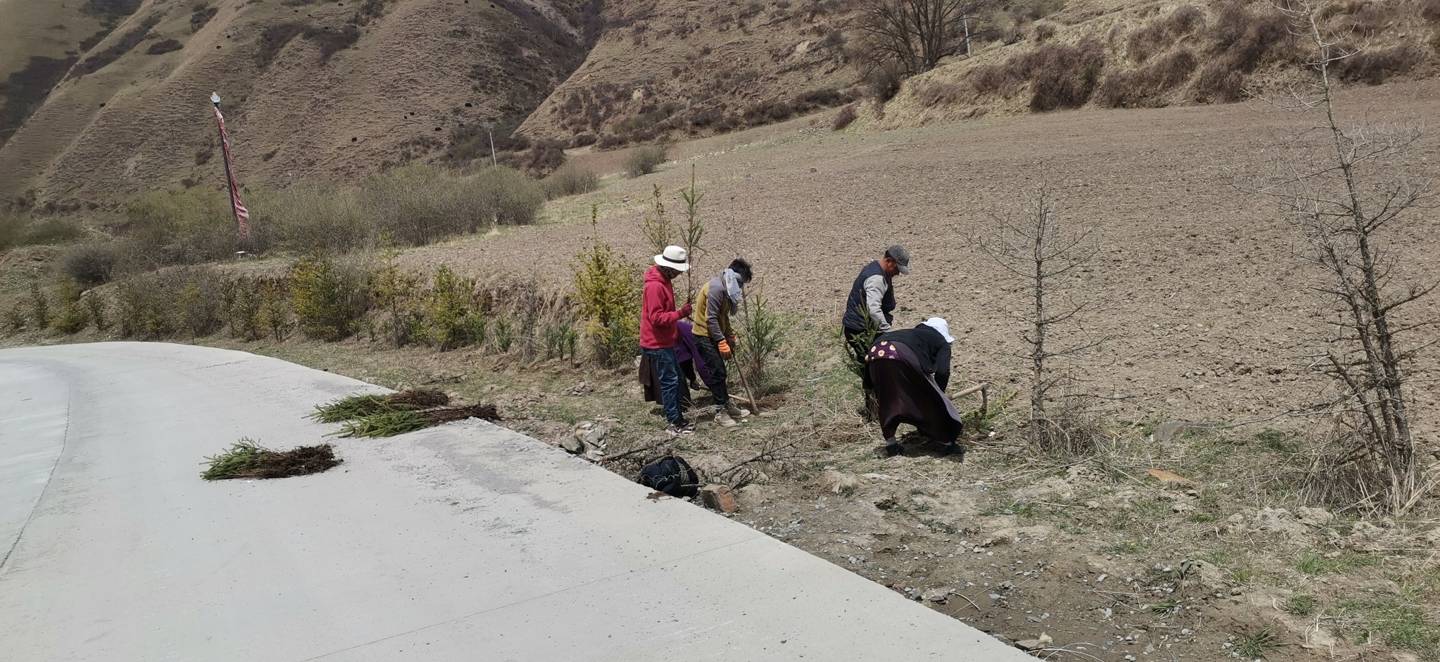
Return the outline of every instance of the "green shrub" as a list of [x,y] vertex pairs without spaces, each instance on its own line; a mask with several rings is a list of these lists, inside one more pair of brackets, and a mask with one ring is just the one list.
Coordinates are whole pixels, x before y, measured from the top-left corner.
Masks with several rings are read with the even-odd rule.
[[365,215],[354,191],[310,183],[302,183],[283,190],[262,190],[251,196],[250,202],[255,232],[263,237],[263,243],[303,254],[334,254],[373,246],[377,239],[376,220]]
[[289,275],[292,306],[299,328],[306,337],[326,341],[337,341],[353,335],[359,321],[368,309],[369,295],[366,275],[358,268],[339,264],[324,258],[311,257],[300,260],[292,266]]
[[465,206],[466,210],[477,208],[476,204],[488,206],[490,212],[483,220],[490,220],[499,225],[523,225],[533,223],[546,199],[545,190],[541,183],[515,170],[503,167],[485,168],[461,183],[464,197],[476,199]]
[[108,320],[106,316],[106,308],[103,298],[97,294],[92,292],[81,298],[84,304],[88,313],[90,320],[99,331],[105,331],[108,327]]
[[665,145],[648,145],[635,148],[626,158],[624,163],[627,174],[631,177],[639,177],[653,172],[668,159],[668,151]]
[[0,212],[0,251],[6,250],[20,244],[26,228],[27,221],[22,215]]
[[48,327],[50,323],[50,309],[48,299],[37,281],[32,281],[30,285],[28,302],[30,315],[30,320],[33,324],[35,329],[42,330]]
[[737,348],[737,362],[749,385],[758,391],[756,397],[762,393],[777,390],[779,385],[773,384],[770,370],[784,341],[784,327],[778,315],[769,306],[762,294],[757,291],[747,295],[742,308],[737,333],[739,344]]
[[295,325],[290,305],[290,294],[287,281],[280,279],[268,279],[261,284],[261,299],[258,314],[261,326],[269,332],[271,339],[277,342],[283,342]]
[[446,266],[441,266],[434,276],[433,284],[429,292],[425,316],[426,336],[431,343],[442,351],[484,343],[487,331],[487,321],[474,298],[475,280],[458,277]]
[[638,333],[640,294],[640,286],[635,269],[620,259],[609,245],[600,241],[597,226],[597,208],[592,207],[592,243],[578,255],[574,271],[574,287],[581,317],[584,321],[584,333],[590,344],[596,360],[604,366],[618,366],[634,356],[638,348]]
[[218,272],[206,267],[185,267],[136,275],[118,282],[115,289],[115,320],[120,336],[158,339],[174,337],[183,333],[193,338],[211,335],[224,325],[224,280]]
[[90,323],[89,310],[78,301],[72,301],[62,305],[59,314],[55,316],[50,326],[67,335],[72,335],[85,329]]
[[91,287],[109,282],[118,260],[118,253],[114,245],[106,242],[91,242],[73,246],[60,258],[63,272],[82,286]]
[[370,279],[372,301],[376,309],[384,314],[383,328],[390,342],[396,347],[402,347],[415,341],[422,335],[423,317],[416,309],[420,276],[411,272],[402,271],[392,262],[387,261]]
[[140,195],[127,203],[125,232],[136,244],[139,266],[150,267],[178,264],[190,264],[232,257],[238,246],[236,229],[228,198],[222,191],[201,188],[171,191],[156,191]]
[[5,323],[8,331],[12,333],[18,333],[24,330],[27,326],[26,317],[26,308],[23,301],[17,301],[6,313]]
[[506,353],[512,348],[515,338],[515,332],[513,324],[507,317],[501,316],[495,320],[493,333],[494,349],[501,353]]
[[264,334],[265,330],[261,320],[261,311],[263,296],[261,283],[256,280],[243,277],[227,281],[223,287],[223,307],[227,326],[232,337],[248,341],[259,340]]
[[76,240],[84,236],[85,232],[80,223],[74,219],[64,218],[49,218],[29,224],[26,228],[20,242],[24,245],[49,245],[65,243]]
[[461,233],[472,232],[491,221],[494,212],[459,178],[451,176],[431,166],[410,165],[368,178],[360,189],[359,198],[363,211],[375,219],[378,228],[395,242],[407,245],[424,245]]
[[542,181],[547,199],[554,199],[591,192],[599,188],[599,179],[596,174],[573,164],[568,163],[555,171]]

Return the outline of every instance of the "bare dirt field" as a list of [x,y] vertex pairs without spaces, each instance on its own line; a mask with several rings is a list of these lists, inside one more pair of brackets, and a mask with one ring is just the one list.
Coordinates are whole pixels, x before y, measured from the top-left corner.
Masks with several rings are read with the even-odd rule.
[[[693,167],[702,189],[710,249],[700,268],[715,271],[736,254],[753,261],[764,293],[784,310],[817,322],[838,321],[851,282],[859,267],[893,242],[909,246],[914,254],[914,274],[898,281],[899,323],[910,326],[934,314],[946,317],[957,334],[955,370],[973,380],[1009,383],[1021,374],[1013,357],[1022,350],[1016,318],[1027,300],[975,246],[993,228],[995,215],[1015,211],[1024,195],[1043,180],[1053,187],[1063,221],[1094,227],[1102,239],[1102,258],[1076,282],[1076,296],[1100,303],[1077,340],[1108,336],[1116,338],[1092,358],[1086,375],[1101,392],[1135,398],[1138,410],[1200,422],[1263,418],[1308,403],[1321,387],[1300,365],[1304,345],[1321,328],[1309,316],[1312,278],[1295,255],[1303,243],[1273,200],[1242,190],[1248,180],[1265,172],[1277,144],[1315,120],[1256,104],[1119,111],[1084,111],[998,119],[875,133],[832,131],[800,122],[686,144],[663,172],[635,180],[613,179],[599,192],[551,204],[549,223],[412,251],[403,258],[410,264],[533,273],[559,282],[569,277],[571,259],[589,238],[589,204],[601,205],[600,235],[638,263],[647,257],[638,227],[653,184],[662,187],[673,210]],[[1353,109],[1375,119],[1422,122],[1433,115],[1440,85],[1433,81],[1352,91],[1345,97],[1366,99]],[[1418,220],[1400,242],[1409,274],[1435,272],[1434,217]],[[1430,132],[1420,145],[1420,177],[1440,175],[1440,134]],[[1421,407],[1433,408],[1433,394],[1417,393]]]

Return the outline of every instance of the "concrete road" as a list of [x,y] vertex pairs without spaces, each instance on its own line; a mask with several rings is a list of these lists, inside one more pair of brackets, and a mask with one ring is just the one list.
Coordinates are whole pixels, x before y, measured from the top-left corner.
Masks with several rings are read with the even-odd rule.
[[475,420],[382,440],[334,440],[344,464],[324,474],[270,481],[201,481],[201,461],[243,436],[275,448],[318,442],[331,428],[304,419],[315,404],[375,386],[280,361],[232,351],[164,344],[106,343],[0,350],[0,658],[7,660],[685,660],[1002,660],[1031,659],[956,621],[810,555],[683,501],[646,499],[648,490],[525,436]]

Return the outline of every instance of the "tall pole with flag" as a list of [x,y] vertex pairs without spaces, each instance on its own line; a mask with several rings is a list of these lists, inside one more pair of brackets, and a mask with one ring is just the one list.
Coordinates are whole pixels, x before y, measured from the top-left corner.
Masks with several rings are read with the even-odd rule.
[[242,246],[249,240],[249,213],[240,196],[239,189],[234,172],[230,143],[226,129],[223,115],[220,109],[221,100],[218,93],[212,93],[210,98],[217,123],[221,145],[227,185],[229,191],[230,201],[237,229],[237,238]]

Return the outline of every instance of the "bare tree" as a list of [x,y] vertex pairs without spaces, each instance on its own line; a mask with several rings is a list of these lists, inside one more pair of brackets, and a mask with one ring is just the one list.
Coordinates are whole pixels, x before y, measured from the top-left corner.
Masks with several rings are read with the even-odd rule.
[[1430,198],[1430,181],[1409,177],[1406,156],[1422,134],[1416,128],[1347,123],[1340,118],[1335,102],[1332,67],[1357,52],[1342,48],[1320,28],[1315,6],[1300,1],[1285,8],[1297,35],[1308,41],[1313,50],[1314,84],[1291,93],[1292,106],[1320,117],[1318,125],[1296,136],[1290,156],[1275,163],[1276,173],[1261,191],[1275,197],[1306,241],[1306,257],[1324,276],[1312,289],[1332,305],[1318,313],[1329,320],[1330,336],[1313,361],[1344,393],[1336,405],[1346,447],[1326,461],[1326,492],[1347,494],[1361,510],[1400,513],[1409,510],[1432,486],[1421,479],[1406,392],[1407,366],[1422,346],[1403,342],[1406,333],[1433,322],[1401,321],[1405,307],[1431,294],[1440,282],[1399,284],[1392,278],[1399,259],[1385,237]]
[[973,6],[973,0],[866,0],[859,22],[859,30],[863,36],[866,53],[875,65],[898,65],[907,76],[933,69],[941,59],[967,51],[968,29],[967,17]]
[[1031,308],[1027,315],[1029,329],[1021,335],[1028,345],[1031,376],[1029,433],[1032,444],[1039,450],[1073,455],[1089,452],[1095,439],[1083,431],[1088,419],[1070,398],[1057,410],[1055,392],[1066,377],[1054,367],[1053,359],[1073,356],[1102,344],[1104,339],[1059,347],[1052,336],[1055,326],[1071,322],[1091,305],[1069,299],[1056,303],[1068,275],[1092,262],[1098,250],[1091,228],[1066,228],[1057,218],[1053,195],[1043,184],[1023,203],[1023,211],[1008,218],[998,218],[994,236],[977,241],[979,248],[1004,270],[1021,280],[1029,294]]

